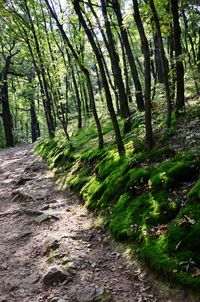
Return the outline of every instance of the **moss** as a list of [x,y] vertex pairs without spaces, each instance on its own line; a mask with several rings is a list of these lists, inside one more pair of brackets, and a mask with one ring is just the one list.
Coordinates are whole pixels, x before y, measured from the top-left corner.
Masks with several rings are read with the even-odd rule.
[[80,193],[84,200],[87,207],[90,208],[95,208],[99,198],[101,195],[103,190],[103,186],[101,182],[98,180],[96,176],[91,176],[87,183],[85,185],[82,189]]
[[193,179],[194,179],[195,174],[195,170],[188,165],[183,162],[179,161],[179,162],[168,161],[160,165],[155,169],[151,175],[149,184],[152,189],[157,190],[160,188],[166,189],[175,186],[177,183],[187,181]]
[[[200,180],[191,188],[187,195],[188,199],[186,205],[181,206],[182,195],[186,190],[180,191],[186,186],[185,182],[189,182],[187,188],[197,178],[200,168],[199,156],[197,150],[184,151],[177,154],[169,147],[156,148],[150,151],[146,152],[140,135],[135,139],[132,138],[141,133],[140,124],[135,119],[134,132],[124,136],[126,155],[121,159],[113,145],[114,133],[110,122],[102,123],[105,141],[110,144],[101,150],[97,149],[98,143],[97,134],[93,122],[73,135],[72,142],[75,150],[69,150],[65,140],[57,137],[51,140],[39,141],[35,148],[38,153],[47,160],[49,165],[57,172],[60,185],[64,187],[68,186],[79,191],[86,206],[101,213],[102,226],[108,227],[115,238],[137,242],[140,247],[140,254],[156,269],[162,271],[182,283],[196,288],[200,283],[200,277],[192,278],[190,269],[187,273],[179,263],[189,261],[191,257],[200,268],[200,256],[198,252],[200,248],[200,202]],[[162,226],[165,232],[158,232]],[[124,122],[120,120],[121,128]]]
[[114,169],[122,164],[123,160],[124,159],[121,159],[118,153],[114,151],[110,151],[106,157],[100,163],[97,167],[98,177],[103,180],[104,179],[111,173],[113,172],[113,168]]
[[169,272],[173,271],[173,269],[177,268],[177,263],[175,258],[169,257],[168,252],[168,239],[166,235],[162,235],[157,238],[150,238],[146,237],[143,241],[141,245],[140,253],[152,266],[158,270],[164,270],[165,272]]
[[189,150],[190,151],[184,151],[180,152],[174,156],[173,160],[176,161],[182,161],[186,162],[190,161],[189,162],[194,160],[194,157],[195,155],[193,151]]
[[163,147],[159,149],[156,149],[146,152],[145,151],[141,157],[141,160],[153,162],[159,162],[167,158],[169,158],[173,156],[174,154],[174,150],[169,147]]
[[110,228],[113,235],[118,239],[124,239],[132,237],[136,237],[140,236],[140,231],[139,227],[142,223],[146,216],[147,210],[149,207],[149,201],[148,194],[146,193],[137,197],[133,199],[129,193],[124,193],[119,199],[114,209],[111,217]]
[[111,204],[113,201],[117,201],[120,195],[124,192],[128,178],[127,172],[129,168],[129,165],[127,161],[123,162],[121,162],[121,164],[117,167],[103,180],[102,184],[105,189],[100,200],[99,200],[97,205],[101,207]]
[[149,175],[148,171],[142,168],[140,168],[130,169],[127,175],[128,180],[126,186],[126,191],[130,191],[135,193],[139,188],[140,187],[144,187],[146,182],[148,181]]
[[199,202],[200,200],[200,180],[198,181],[197,182],[189,192],[187,195],[190,201],[194,201]]
[[71,188],[73,188],[79,190],[82,188],[87,181],[89,177],[90,173],[90,168],[86,166],[87,167],[82,167],[79,171],[78,173],[74,174],[74,178],[73,176],[69,182],[70,189]]
[[167,174],[172,181],[185,181],[189,180],[193,178],[193,172],[192,168],[188,165],[182,162],[175,162],[172,166],[167,172]]

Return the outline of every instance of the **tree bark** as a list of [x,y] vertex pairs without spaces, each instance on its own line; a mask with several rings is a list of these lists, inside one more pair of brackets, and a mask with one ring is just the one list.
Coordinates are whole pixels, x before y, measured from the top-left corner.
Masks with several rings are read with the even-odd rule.
[[55,20],[58,27],[65,43],[66,43],[72,54],[78,63],[81,70],[84,74],[86,78],[86,80],[90,102],[92,105],[93,114],[97,129],[98,135],[99,145],[99,149],[103,148],[103,135],[101,126],[99,118],[97,113],[95,101],[93,91],[92,85],[89,72],[85,66],[81,63],[79,58],[77,54],[69,40],[64,30],[62,25],[59,21],[57,16],[55,12],[50,5],[48,0],[45,0],[45,2],[54,20]]
[[103,17],[104,19],[108,43],[106,43],[110,57],[111,62],[111,66],[115,80],[117,91],[118,89],[119,96],[119,100],[121,116],[125,118],[129,117],[130,113],[124,85],[122,77],[122,74],[119,62],[119,56],[116,50],[115,43],[111,29],[110,22],[108,18],[107,9],[106,5],[105,0],[101,0],[101,5]]
[[181,110],[185,105],[184,86],[184,69],[182,60],[181,55],[182,55],[181,36],[181,31],[179,21],[179,13],[178,0],[171,0],[171,9],[173,21],[173,27],[174,47],[175,52],[176,68],[176,81],[177,85],[176,94],[176,107],[177,111]]
[[100,54],[90,30],[89,29],[84,19],[80,9],[79,0],[74,0],[73,2],[74,8],[79,18],[79,20],[83,27],[90,43],[95,54],[98,63],[105,92],[106,99],[107,105],[110,115],[115,133],[116,141],[117,146],[119,154],[121,155],[125,153],[125,150],[120,131],[118,122],[115,113],[113,106],[112,99],[109,88],[103,64]]
[[9,68],[11,61],[11,55],[6,58],[6,60],[5,65],[2,71],[1,76],[0,87],[0,91],[1,95],[0,95],[2,106],[2,115],[4,130],[5,133],[6,147],[13,147],[14,145],[14,138],[12,128],[12,115],[10,109],[9,99],[8,92],[8,74]]
[[36,113],[35,109],[35,105],[34,101],[31,101],[30,108],[31,124],[31,131],[32,143],[36,141],[39,136],[40,138],[40,131],[39,122],[38,122]]
[[171,124],[171,112],[172,106],[171,101],[170,88],[168,76],[169,71],[168,68],[168,64],[167,59],[166,57],[163,43],[161,30],[159,21],[158,17],[153,0],[150,0],[150,7],[152,12],[153,18],[155,25],[157,34],[159,50],[160,50],[161,65],[162,69],[162,74],[165,87],[165,91],[167,102],[167,120],[166,118],[167,127],[170,128]]
[[125,27],[124,27],[122,15],[119,2],[118,0],[113,0],[113,4],[115,13],[117,18],[120,30],[121,35],[124,45],[126,52],[127,58],[130,66],[132,78],[134,82],[135,88],[135,94],[137,107],[140,111],[144,110],[144,105],[143,94],[141,85],[135,61],[131,48],[128,38],[128,35]]
[[146,37],[140,14],[137,0],[133,0],[134,15],[134,19],[140,36],[143,52],[144,58],[145,78],[145,126],[146,130],[145,143],[147,149],[151,149],[153,144],[153,135],[151,119],[151,106],[152,108],[151,101],[151,72],[150,63],[151,65],[150,58],[150,52],[147,37]]

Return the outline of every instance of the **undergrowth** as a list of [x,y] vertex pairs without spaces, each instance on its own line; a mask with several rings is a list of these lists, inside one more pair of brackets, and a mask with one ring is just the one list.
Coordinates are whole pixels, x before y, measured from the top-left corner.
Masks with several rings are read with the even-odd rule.
[[[69,149],[64,138],[57,138],[38,141],[35,150],[48,161],[49,166],[54,170],[58,183],[64,188],[68,186],[79,192],[81,197],[88,208],[100,212],[104,217],[103,221],[114,237],[119,240],[138,242],[140,255],[154,268],[181,283],[197,289],[200,285],[200,201],[200,155],[198,141],[189,149],[183,144],[182,148],[173,148],[173,143],[176,138],[175,129],[180,129],[184,119],[182,120],[175,122],[170,135],[164,138],[161,132],[159,143],[153,150],[148,152],[144,150],[142,142],[138,137],[138,122],[134,120],[132,132],[124,137],[126,152],[126,156],[120,158],[112,143],[108,143],[113,134],[112,129],[106,122],[103,132],[107,141],[105,148],[101,150],[97,150],[97,135],[93,124],[89,127],[78,131],[72,138],[72,144],[73,148]],[[191,109],[185,119],[188,123],[193,122]]]

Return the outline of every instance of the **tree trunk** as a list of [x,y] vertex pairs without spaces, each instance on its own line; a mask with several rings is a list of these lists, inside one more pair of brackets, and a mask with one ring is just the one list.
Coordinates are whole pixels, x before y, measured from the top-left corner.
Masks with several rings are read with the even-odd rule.
[[79,0],[74,0],[73,2],[75,10],[79,18],[79,20],[83,27],[94,52],[98,63],[105,92],[106,99],[107,105],[110,115],[115,133],[117,148],[118,146],[118,151],[120,155],[125,153],[125,150],[120,131],[118,123],[113,106],[112,99],[110,92],[109,87],[106,76],[101,56],[94,40],[93,36],[86,23],[83,17],[80,9]]
[[92,103],[93,114],[97,129],[98,133],[99,147],[99,149],[103,148],[103,136],[100,121],[96,110],[96,106],[94,97],[92,85],[89,72],[87,68],[81,63],[79,58],[77,54],[69,40],[64,30],[62,25],[59,21],[57,16],[55,12],[51,7],[48,0],[45,0],[45,4],[46,3],[49,10],[59,29],[65,43],[66,43],[72,54],[78,63],[81,70],[84,74],[86,78],[86,81],[91,105]]
[[47,125],[48,123],[48,127],[49,137],[52,138],[54,137],[55,130],[55,126],[54,121],[52,114],[52,100],[50,94],[49,95],[48,84],[46,78],[45,68],[43,62],[42,54],[41,52],[39,43],[38,38],[36,33],[34,24],[32,18],[27,2],[27,0],[25,0],[24,3],[25,3],[25,7],[27,12],[30,24],[31,30],[33,34],[33,38],[34,38],[36,52],[39,60],[40,68],[40,72],[43,84],[43,86],[46,98],[46,115],[48,120]]
[[171,9],[173,21],[173,27],[174,47],[175,52],[176,68],[176,80],[177,84],[176,97],[176,107],[177,111],[181,110],[185,105],[184,88],[184,69],[182,60],[181,55],[182,55],[181,36],[181,31],[179,21],[179,15],[178,0],[171,0]]
[[2,111],[3,124],[4,128],[6,144],[6,147],[13,147],[14,145],[14,138],[12,128],[12,117],[10,109],[8,93],[8,73],[11,59],[11,55],[6,58],[6,62],[4,67],[2,71],[1,77],[1,81],[0,86],[1,93]]
[[31,123],[31,129],[32,143],[36,141],[39,136],[40,138],[40,133],[39,122],[38,122],[36,114],[34,101],[32,101],[30,105],[30,109]]
[[79,93],[78,87],[75,76],[74,71],[72,68],[72,79],[75,91],[77,105],[78,117],[78,129],[81,129],[82,127],[82,118],[81,101]]
[[135,61],[130,45],[128,38],[128,36],[125,26],[124,28],[123,20],[121,12],[120,5],[118,0],[113,0],[114,9],[118,22],[120,29],[121,36],[123,41],[126,52],[127,58],[130,66],[132,78],[134,82],[135,88],[135,92],[137,108],[141,111],[144,110],[144,103],[142,89]]
[[107,35],[108,43],[106,43],[106,47],[108,47],[108,49],[111,61],[111,66],[115,80],[117,91],[118,89],[119,96],[120,110],[122,117],[126,118],[130,116],[130,113],[124,85],[122,77],[122,74],[119,62],[119,57],[116,50],[115,43],[111,29],[110,23],[108,18],[107,9],[106,5],[105,0],[101,0],[101,6],[105,24],[106,31]]
[[171,101],[170,88],[168,76],[169,71],[168,68],[168,64],[167,59],[165,53],[162,37],[160,25],[159,21],[153,0],[150,0],[150,5],[154,21],[156,29],[158,41],[158,44],[160,52],[161,63],[163,80],[164,81],[166,98],[167,100],[167,120],[166,118],[167,127],[170,128],[171,124],[171,110],[172,106]]
[[144,58],[145,78],[145,125],[146,131],[145,144],[147,149],[151,149],[153,144],[152,124],[151,123],[151,106],[152,108],[151,101],[151,82],[150,53],[148,42],[147,38],[146,37],[143,25],[141,19],[137,0],[133,0],[134,14],[134,19],[140,36],[143,52]]

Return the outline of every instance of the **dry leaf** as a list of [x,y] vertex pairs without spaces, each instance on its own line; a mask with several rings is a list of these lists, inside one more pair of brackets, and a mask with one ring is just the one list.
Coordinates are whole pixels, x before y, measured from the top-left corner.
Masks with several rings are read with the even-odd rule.
[[199,277],[200,275],[200,269],[199,268],[195,268],[191,273],[191,276],[194,277]]

